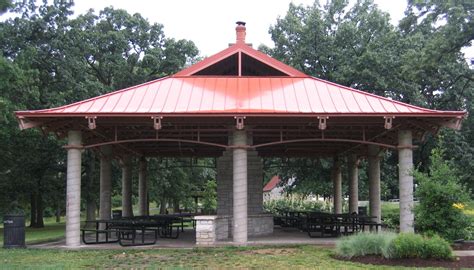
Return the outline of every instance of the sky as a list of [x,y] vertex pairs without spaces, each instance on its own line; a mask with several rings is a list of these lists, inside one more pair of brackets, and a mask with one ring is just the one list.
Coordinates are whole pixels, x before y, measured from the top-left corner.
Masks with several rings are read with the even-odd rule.
[[[269,26],[275,24],[278,16],[284,17],[291,2],[305,6],[313,4],[314,0],[237,0],[233,1],[215,0],[108,0],[76,0],[74,9],[76,14],[84,13],[92,7],[96,12],[107,6],[124,9],[131,13],[139,13],[151,22],[157,22],[164,25],[164,32],[166,36],[178,39],[188,39],[194,42],[203,56],[208,56],[216,53],[226,48],[229,43],[235,42],[235,21],[246,21],[247,32],[246,41],[256,48],[262,43],[273,48],[273,43],[268,32]],[[380,9],[390,13],[392,23],[396,24],[403,16],[406,5],[406,0],[374,0]]]

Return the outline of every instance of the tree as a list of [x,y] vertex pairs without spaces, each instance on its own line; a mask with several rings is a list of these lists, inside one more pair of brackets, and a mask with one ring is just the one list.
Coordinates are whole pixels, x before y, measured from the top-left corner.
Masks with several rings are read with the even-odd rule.
[[[467,1],[410,1],[405,15],[397,28],[390,24],[388,14],[384,13],[370,0],[359,0],[352,4],[345,0],[332,0],[321,6],[318,1],[307,7],[290,4],[287,14],[276,21],[269,31],[275,44],[273,49],[261,45],[260,49],[310,75],[362,90],[405,102],[434,109],[473,111],[473,70],[469,68],[460,49],[471,44],[473,36],[473,5]],[[459,158],[457,164],[464,183],[474,184],[474,180],[471,172],[474,167],[474,160],[465,157],[474,156],[474,129],[472,119],[464,122],[462,131],[442,138],[450,141],[451,147],[445,153]],[[397,194],[398,186],[395,170],[397,163],[396,155],[391,155],[382,169],[382,179],[387,182],[392,194]],[[431,137],[420,146],[420,151],[415,152],[415,164],[421,164],[420,170],[427,171],[430,161],[429,156],[436,143]],[[309,176],[313,172],[308,172],[304,175]]]
[[428,173],[423,173],[416,170],[414,174],[418,181],[418,186],[416,194],[420,201],[416,208],[416,230],[430,234],[438,234],[444,238],[452,241],[458,239],[468,239],[469,235],[468,228],[470,224],[470,220],[461,210],[469,199],[469,195],[465,188],[458,181],[455,170],[451,167],[449,163],[443,160],[442,150],[436,147],[432,152],[430,169]]
[[[55,1],[50,4],[45,1],[39,5],[33,0],[16,2],[12,11],[22,15],[0,23],[0,44],[3,54],[0,60],[0,70],[2,74],[0,100],[0,111],[7,124],[0,127],[2,157],[6,161],[0,165],[2,181],[2,193],[12,192],[3,198],[16,197],[24,202],[30,201],[32,227],[41,227],[44,203],[53,204],[48,206],[56,208],[61,199],[45,200],[44,198],[64,197],[64,176],[65,152],[61,148],[62,142],[37,130],[19,131],[12,114],[13,110],[36,109],[55,107],[151,80],[174,72],[191,62],[199,52],[192,41],[165,38],[161,25],[157,24],[152,25],[138,14],[130,15],[126,11],[107,8],[96,15],[91,11],[74,19],[71,18],[73,2],[64,0]],[[98,174],[94,173],[93,165],[97,160],[86,152],[83,173],[87,183],[91,183]],[[86,198],[88,204],[96,198],[88,191]],[[98,190],[88,189],[94,193]]]

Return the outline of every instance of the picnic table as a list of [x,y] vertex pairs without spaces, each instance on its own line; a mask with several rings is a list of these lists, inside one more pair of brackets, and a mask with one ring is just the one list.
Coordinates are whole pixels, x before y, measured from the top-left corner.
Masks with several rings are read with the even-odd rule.
[[[175,239],[179,237],[180,229],[183,230],[184,224],[184,215],[153,215],[151,216],[137,216],[129,218],[125,218],[108,220],[87,220],[85,226],[81,229],[82,233],[82,239],[85,244],[91,244],[118,243],[123,246],[152,245],[156,243],[158,236],[162,238],[171,238]],[[94,226],[88,227],[91,223]],[[92,239],[89,238],[92,234]]]
[[383,225],[373,221],[374,216],[344,213],[345,214],[336,214],[317,211],[302,211],[280,210],[280,213],[277,218],[278,220],[278,224],[284,227],[290,227],[297,228],[303,231],[306,231],[310,237],[335,237],[341,235],[346,235],[361,231],[365,231],[366,229],[379,231],[377,230]]

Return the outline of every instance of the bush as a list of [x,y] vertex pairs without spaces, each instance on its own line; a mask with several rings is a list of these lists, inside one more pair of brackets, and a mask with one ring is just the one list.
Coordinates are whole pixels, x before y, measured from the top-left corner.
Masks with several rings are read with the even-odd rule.
[[395,239],[393,239],[388,247],[385,257],[390,258],[424,258],[447,259],[453,259],[452,250],[448,242],[440,237],[439,236],[435,236],[431,238],[425,238],[421,235],[410,233],[399,234]]
[[388,250],[387,257],[392,258],[421,258],[423,246],[424,241],[422,236],[417,234],[407,233],[402,233],[397,236],[390,244]]
[[442,159],[442,152],[438,149],[434,149],[431,156],[431,164],[429,174],[414,171],[415,177],[419,183],[416,194],[419,199],[419,203],[415,208],[416,219],[415,227],[419,232],[431,234],[437,234],[444,238],[452,241],[458,239],[465,239],[469,238],[469,232],[468,230],[470,223],[469,217],[462,211],[469,197],[464,187],[459,184],[456,175],[456,171],[450,167],[448,163]]
[[287,197],[287,198],[265,201],[263,205],[265,211],[271,213],[275,215],[279,215],[281,211],[321,211],[323,208],[323,203],[318,201],[306,200],[297,196]]
[[359,256],[372,255],[383,255],[387,254],[387,250],[392,240],[396,237],[396,233],[386,232],[379,233],[361,233],[343,238],[339,240],[336,244],[336,251],[337,255],[346,258],[350,258]]
[[398,203],[386,203],[382,204],[382,210],[381,208],[383,224],[385,224],[388,228],[392,230],[397,231],[399,230],[400,222],[399,224],[400,218],[400,214],[399,207]]

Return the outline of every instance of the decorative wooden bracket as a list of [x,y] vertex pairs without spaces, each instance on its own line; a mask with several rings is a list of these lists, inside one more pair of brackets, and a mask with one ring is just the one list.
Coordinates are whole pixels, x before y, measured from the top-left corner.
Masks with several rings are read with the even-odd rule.
[[151,118],[153,119],[154,123],[153,127],[154,127],[155,130],[161,130],[162,126],[161,119],[163,119],[163,117],[161,116],[152,116]]
[[239,130],[243,130],[245,126],[244,127],[244,122],[245,116],[238,116],[234,117],[236,120],[236,129]]
[[330,117],[324,116],[318,116],[317,118],[319,119],[319,123],[318,128],[321,130],[325,130],[327,127],[327,119]]
[[387,129],[391,129],[393,124],[393,119],[396,117],[392,116],[384,116],[385,122],[384,126],[386,130]]
[[97,116],[87,116],[85,117],[88,121],[88,128],[92,130],[96,129],[96,122]]

